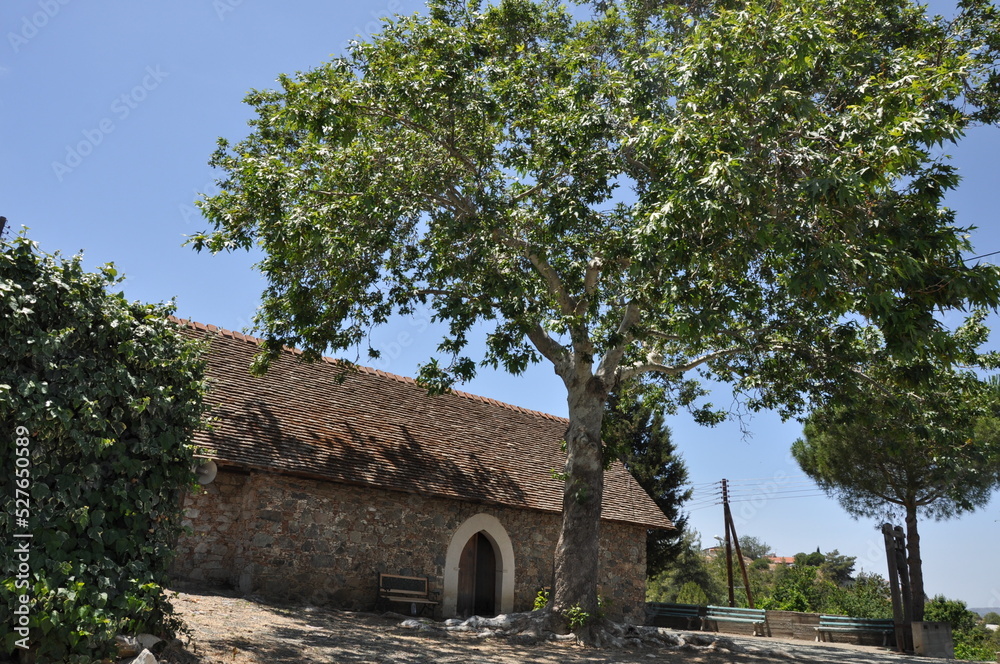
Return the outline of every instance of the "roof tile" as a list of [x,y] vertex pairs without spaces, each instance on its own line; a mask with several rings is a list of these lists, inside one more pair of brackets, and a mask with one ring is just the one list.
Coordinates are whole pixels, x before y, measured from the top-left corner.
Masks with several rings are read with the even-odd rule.
[[[211,340],[207,356],[212,430],[197,434],[196,443],[210,449],[220,462],[309,476],[333,481],[560,513],[563,484],[552,478],[552,471],[563,467],[566,458],[560,446],[567,426],[566,419],[458,391],[434,397],[409,378],[362,366],[343,374],[347,365],[326,357],[323,362],[304,363],[292,352],[284,352],[264,377],[250,376],[248,368],[262,340],[210,325],[175,319],[187,328],[187,335]],[[621,464],[615,463],[605,474],[605,493],[602,518],[660,528],[672,525]]]

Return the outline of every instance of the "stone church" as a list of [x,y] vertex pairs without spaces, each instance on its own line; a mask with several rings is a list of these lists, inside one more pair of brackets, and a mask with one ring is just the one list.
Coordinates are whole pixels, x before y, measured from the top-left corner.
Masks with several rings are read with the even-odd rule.
[[[560,528],[562,483],[551,475],[565,464],[561,443],[568,421],[561,418],[461,392],[432,397],[412,380],[361,366],[338,382],[342,369],[335,360],[301,363],[290,349],[262,378],[250,377],[248,369],[260,340],[212,326],[184,321],[191,336],[207,339],[211,430],[199,433],[195,443],[208,449],[218,474],[185,500],[186,522],[192,533],[181,537],[173,570],[176,578],[279,598],[369,611],[376,605],[378,573],[428,577],[439,602],[433,613],[440,617],[530,610],[538,590],[552,585],[554,549]],[[645,584],[645,541],[647,529],[672,528],[670,521],[618,462],[606,474],[602,512],[599,587],[611,617],[642,622]]]

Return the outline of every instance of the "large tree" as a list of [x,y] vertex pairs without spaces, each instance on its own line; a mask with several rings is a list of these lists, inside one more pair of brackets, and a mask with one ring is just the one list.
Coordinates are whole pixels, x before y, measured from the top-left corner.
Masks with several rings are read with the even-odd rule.
[[[888,362],[868,368],[868,373],[893,389],[866,391],[843,396],[838,402],[823,407],[811,414],[804,429],[804,437],[793,444],[792,453],[801,468],[855,517],[891,518],[897,509],[905,519],[907,538],[907,566],[912,589],[912,616],[917,622],[923,619],[925,601],[918,522],[919,516],[936,519],[952,518],[988,504],[993,490],[1000,485],[1000,439],[996,417],[1000,394],[991,384],[982,382],[972,370],[958,371],[922,364]],[[983,341],[986,331],[975,317],[959,334],[967,340]],[[925,373],[933,377],[913,389],[910,379]],[[972,366],[983,360],[992,366],[996,359],[968,357]]]
[[[601,426],[607,394],[621,385],[641,382],[683,400],[695,371],[734,384],[752,407],[780,407],[786,415],[840,379],[857,358],[855,341],[863,325],[877,326],[895,353],[948,352],[934,310],[998,303],[998,270],[962,263],[969,244],[940,199],[958,180],[935,148],[958,139],[970,121],[994,119],[995,12],[987,0],[967,0],[960,18],[949,24],[929,18],[908,0],[834,0],[650,3],[638,0],[599,2],[570,11],[549,0],[503,0],[487,5],[457,0],[432,0],[427,16],[396,17],[377,35],[313,70],[279,78],[280,90],[251,92],[252,133],[235,146],[222,139],[211,163],[222,171],[220,191],[200,203],[213,229],[193,237],[194,247],[218,251],[260,246],[268,285],[255,323],[267,343],[257,371],[286,344],[302,347],[306,359],[363,346],[371,328],[426,304],[445,325],[440,354],[420,368],[419,379],[437,391],[469,378],[483,365],[520,374],[531,362],[548,361],[566,387],[569,419],[562,528],[555,555],[553,606],[557,614],[575,605],[595,615],[603,465]],[[472,334],[486,336],[482,358],[466,351]]]

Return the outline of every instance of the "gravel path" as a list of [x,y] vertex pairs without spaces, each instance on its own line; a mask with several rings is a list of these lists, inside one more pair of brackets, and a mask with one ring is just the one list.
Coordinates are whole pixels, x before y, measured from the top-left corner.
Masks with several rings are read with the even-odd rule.
[[534,645],[513,645],[500,638],[480,638],[474,634],[403,628],[400,617],[299,606],[277,605],[252,596],[244,598],[234,594],[189,590],[179,593],[173,601],[177,612],[191,628],[191,638],[183,652],[165,652],[159,661],[174,664],[275,664],[310,663],[369,664],[519,664],[527,662],[543,664],[643,664],[654,662],[677,664],[927,664],[945,660],[901,656],[878,648],[813,643],[772,638],[711,635],[669,631],[682,637],[682,645],[615,649],[584,648],[570,643],[545,642]]

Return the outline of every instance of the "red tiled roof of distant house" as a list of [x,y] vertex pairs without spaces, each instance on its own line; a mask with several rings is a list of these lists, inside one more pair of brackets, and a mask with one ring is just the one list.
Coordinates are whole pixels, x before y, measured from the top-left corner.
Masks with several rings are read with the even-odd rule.
[[[197,434],[195,443],[210,449],[218,463],[301,475],[337,482],[560,513],[564,483],[553,478],[552,470],[562,470],[566,457],[560,446],[568,423],[566,419],[458,391],[433,397],[412,379],[361,366],[344,373],[345,365],[330,358],[308,364],[297,359],[298,351],[287,349],[263,377],[252,377],[247,370],[262,341],[254,337],[204,324],[176,319],[190,336],[208,338],[210,345],[207,355],[212,430]],[[606,471],[602,518],[659,528],[672,528],[672,524],[619,462]]]

